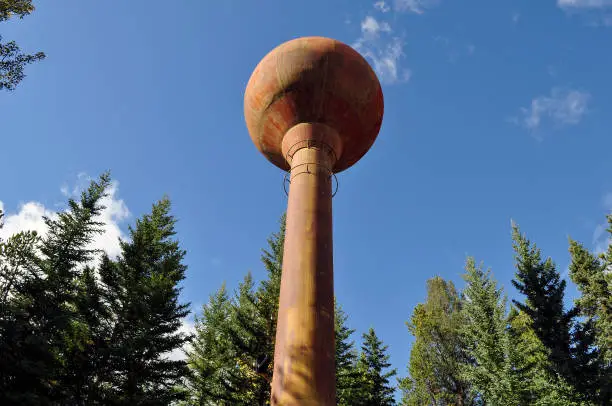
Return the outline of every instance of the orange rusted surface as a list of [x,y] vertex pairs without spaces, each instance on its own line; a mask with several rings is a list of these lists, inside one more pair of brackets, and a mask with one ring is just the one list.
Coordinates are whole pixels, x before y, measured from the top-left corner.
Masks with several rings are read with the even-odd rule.
[[323,145],[333,143],[338,136],[332,128],[319,124],[308,124],[293,127],[286,136],[286,140],[303,139],[319,140],[310,146],[298,149],[289,160],[291,167],[291,183],[288,201],[280,298],[274,361],[274,368],[271,405],[335,405],[335,398],[333,270],[331,172],[334,162],[334,153]]
[[331,174],[346,169],[358,161],[374,143],[381,126],[384,107],[381,87],[371,67],[356,51],[341,42],[321,37],[306,37],[286,42],[265,56],[251,76],[245,94],[244,106],[246,123],[251,137],[258,149],[275,165],[291,172],[275,350],[271,405],[335,405],[335,363]]
[[305,37],[286,42],[270,52],[256,67],[248,83],[244,100],[245,119],[251,138],[259,150],[273,163],[284,170],[288,170],[289,166],[283,156],[281,148],[283,138],[288,130],[298,123],[316,122],[326,124],[335,129],[341,137],[344,151],[334,166],[334,172],[339,172],[348,168],[358,161],[374,143],[382,123],[384,104],[382,90],[376,75],[364,58],[350,46],[332,39],[320,37]]

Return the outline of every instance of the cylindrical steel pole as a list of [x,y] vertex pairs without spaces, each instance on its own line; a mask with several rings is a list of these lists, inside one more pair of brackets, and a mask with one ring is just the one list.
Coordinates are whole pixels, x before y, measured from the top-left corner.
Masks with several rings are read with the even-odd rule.
[[333,274],[332,215],[331,177],[333,166],[341,153],[341,141],[335,130],[323,124],[313,123],[301,123],[290,129],[283,138],[282,151],[291,167],[291,179],[288,204],[279,308],[275,349],[271,405],[335,405],[335,364]]

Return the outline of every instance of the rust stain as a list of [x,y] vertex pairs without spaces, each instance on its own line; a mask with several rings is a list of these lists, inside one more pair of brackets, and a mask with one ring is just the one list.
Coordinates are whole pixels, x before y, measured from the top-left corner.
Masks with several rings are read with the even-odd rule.
[[248,83],[244,99],[244,115],[249,133],[257,148],[276,166],[291,171],[277,327],[274,358],[271,405],[335,405],[335,352],[333,282],[332,193],[331,174],[347,169],[360,159],[373,144],[381,127],[384,107],[382,90],[374,72],[362,56],[350,47],[338,41],[320,37],[307,37],[286,42],[267,54],[255,69]]
[[[382,90],[374,72],[365,59],[350,46],[332,39],[320,37],[307,37],[289,41],[274,49],[264,57],[252,74],[245,92],[245,116],[247,127],[256,146],[270,161],[284,170],[290,169],[281,159],[280,142],[287,131],[294,125],[301,122],[321,122],[336,128],[348,150],[345,157],[337,161],[333,172],[339,172],[348,168],[364,155],[374,142],[381,127],[384,108]],[[264,124],[273,118],[277,109],[288,102],[295,106],[294,112],[272,129]],[[342,106],[342,111],[328,108]],[[266,142],[269,137],[273,142]]]

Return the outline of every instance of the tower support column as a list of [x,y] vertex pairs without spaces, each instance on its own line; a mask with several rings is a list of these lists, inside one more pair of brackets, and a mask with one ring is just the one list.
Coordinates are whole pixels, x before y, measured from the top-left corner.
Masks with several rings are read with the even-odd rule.
[[341,139],[333,128],[321,123],[301,123],[288,130],[283,139],[282,152],[291,167],[289,196],[287,211],[282,274],[274,360],[271,404],[276,405],[335,405],[335,357],[332,224],[332,169],[342,152]]

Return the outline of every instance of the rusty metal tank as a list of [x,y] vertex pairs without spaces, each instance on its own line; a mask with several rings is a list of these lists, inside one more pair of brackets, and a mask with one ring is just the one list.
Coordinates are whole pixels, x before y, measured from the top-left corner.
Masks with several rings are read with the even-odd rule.
[[369,64],[352,48],[336,40],[319,37],[309,37],[293,40],[279,46],[262,59],[250,78],[245,94],[245,118],[250,135],[257,148],[275,165],[290,172],[284,247],[271,394],[271,406],[308,405],[335,405],[335,360],[332,213],[332,175],[348,168],[360,159],[374,143],[381,126],[384,107],[381,86]]
[[283,137],[290,128],[299,123],[316,122],[326,124],[337,131],[342,140],[343,152],[333,167],[334,172],[343,171],[357,162],[373,144],[381,127],[384,109],[383,92],[375,73],[365,59],[351,47],[337,40],[321,37],[305,37],[292,40],[282,44],[267,54],[256,67],[247,85],[244,100],[244,113],[249,133],[258,150],[266,156],[268,160],[283,170],[289,170],[289,166],[282,154],[281,146]]

